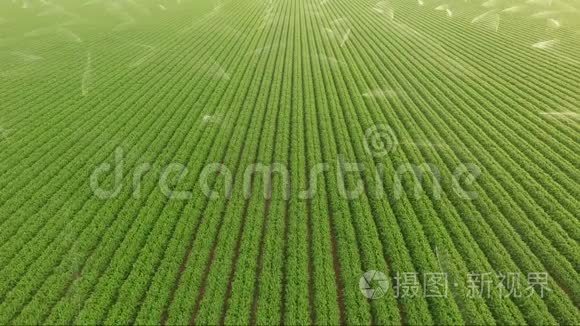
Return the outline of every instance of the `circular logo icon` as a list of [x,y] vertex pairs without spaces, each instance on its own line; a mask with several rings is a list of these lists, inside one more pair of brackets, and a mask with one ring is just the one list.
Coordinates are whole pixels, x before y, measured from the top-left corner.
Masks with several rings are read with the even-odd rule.
[[359,281],[359,287],[362,293],[366,298],[371,299],[378,299],[384,296],[388,291],[389,284],[387,276],[383,273],[379,271],[372,270],[365,272]]
[[389,126],[385,125],[376,125],[366,130],[365,135],[365,140],[364,145],[367,153],[376,157],[380,157],[385,156],[394,151],[398,145],[398,141],[393,130]]

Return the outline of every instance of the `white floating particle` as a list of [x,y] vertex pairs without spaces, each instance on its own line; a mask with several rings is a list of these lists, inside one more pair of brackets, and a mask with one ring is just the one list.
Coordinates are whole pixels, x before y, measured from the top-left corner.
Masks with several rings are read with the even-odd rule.
[[134,68],[139,66],[151,59],[156,53],[153,51],[150,52],[145,54],[145,55],[131,63],[129,65],[130,68]]
[[578,117],[580,116],[578,113],[571,111],[557,112],[559,111],[550,111],[548,112],[541,112],[540,114],[544,115],[555,116],[565,116],[574,117]]
[[530,17],[535,18],[548,18],[552,16],[560,14],[560,12],[558,11],[540,11],[542,12],[538,12],[531,15]]
[[561,22],[559,20],[552,18],[551,18],[547,20],[547,23],[548,27],[556,29],[561,27]]
[[487,17],[495,13],[497,11],[495,10],[491,10],[479,15],[472,19],[471,23],[476,23],[482,21]]
[[344,35],[340,44],[341,47],[343,47],[348,40],[350,36],[351,32],[351,31],[352,30],[348,29],[347,33]]
[[480,6],[490,8],[492,7],[495,7],[497,4],[497,0],[490,0],[485,2]]
[[93,81],[93,76],[92,59],[91,54],[89,51],[87,54],[87,58],[84,71],[82,75],[81,84],[81,92],[82,96],[84,96],[88,95],[89,91],[90,88]]
[[212,74],[212,78],[217,79],[229,80],[230,76],[227,72],[221,65],[216,62],[215,62],[210,65],[210,66],[208,71]]
[[550,112],[542,112],[539,114],[545,117],[545,118],[561,120],[576,120],[576,121],[580,120],[580,114],[570,111],[559,112],[554,111]]
[[521,6],[513,6],[502,10],[501,12],[511,13],[520,12],[525,7]]
[[381,13],[381,14],[385,13],[392,19],[394,19],[394,9],[392,5],[387,1],[381,1],[376,3],[373,9],[377,12]]
[[58,32],[62,35],[67,39],[73,42],[80,43],[82,42],[82,40],[78,35],[71,31],[65,28],[62,28],[62,27],[58,29]]
[[531,4],[533,4],[543,6],[551,6],[552,4],[552,0],[527,0],[526,3]]
[[500,21],[500,17],[496,9],[492,9],[492,10],[486,12],[472,19],[471,23],[480,25],[488,29],[493,30],[497,32],[499,29]]
[[544,49],[549,49],[555,46],[559,42],[557,39],[553,39],[553,40],[544,41],[533,44],[532,45],[533,48]]

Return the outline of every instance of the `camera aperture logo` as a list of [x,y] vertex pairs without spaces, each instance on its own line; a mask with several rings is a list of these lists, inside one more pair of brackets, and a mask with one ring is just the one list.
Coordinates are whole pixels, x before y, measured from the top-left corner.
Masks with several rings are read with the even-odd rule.
[[365,135],[365,139],[364,146],[367,152],[368,153],[375,157],[383,157],[394,151],[397,147],[399,143],[395,133],[391,127],[383,124],[374,126],[366,130]]
[[359,287],[363,295],[367,298],[372,300],[381,298],[388,292],[389,282],[387,276],[383,273],[379,271],[371,270],[366,272],[365,272],[359,281]]

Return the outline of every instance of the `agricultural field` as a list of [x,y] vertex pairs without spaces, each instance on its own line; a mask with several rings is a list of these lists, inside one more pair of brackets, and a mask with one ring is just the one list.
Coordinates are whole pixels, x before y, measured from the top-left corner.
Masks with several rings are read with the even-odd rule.
[[580,1],[571,0],[1,0],[0,5],[0,324],[194,324],[467,325],[580,324]]

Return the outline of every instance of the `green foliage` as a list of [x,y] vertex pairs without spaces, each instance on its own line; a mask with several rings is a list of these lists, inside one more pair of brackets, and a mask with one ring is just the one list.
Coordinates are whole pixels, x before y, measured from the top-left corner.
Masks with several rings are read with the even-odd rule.
[[[578,123],[580,71],[578,35],[580,28],[577,4],[561,1],[474,1],[252,0],[156,0],[130,1],[17,0],[0,3],[0,280],[0,324],[409,324],[413,325],[500,324],[580,324],[580,255]],[[501,273],[549,273],[547,295],[505,296],[505,289],[495,286],[483,297],[470,298],[469,273],[490,273],[492,285],[501,283]],[[386,296],[368,300],[358,286],[365,271],[379,270],[390,279]],[[104,163],[116,165],[119,149],[122,153],[121,178],[109,173],[98,179],[103,187],[120,188],[112,199],[98,198],[91,184],[91,174]],[[368,131],[377,126],[388,126],[398,140],[385,156],[368,152]],[[457,192],[456,170],[464,164],[475,164],[483,173],[468,187],[476,196],[468,201]],[[169,198],[159,183],[170,164],[178,162],[186,174],[170,178],[171,189],[189,193],[186,199]],[[445,297],[427,296],[425,274],[446,273],[449,289]],[[395,279],[403,273],[417,273],[419,289],[414,297],[397,295]],[[417,181],[410,172],[395,178],[402,166],[435,166],[437,174],[419,181],[424,191],[417,193]],[[342,162],[356,163],[363,169],[338,177]],[[344,198],[340,188],[355,189],[360,184],[363,191],[354,199]],[[224,170],[203,176],[210,164],[221,164]],[[200,181],[218,193],[217,198],[208,196]],[[524,292],[531,284],[525,282],[516,288]],[[277,168],[271,183],[266,172]]]

